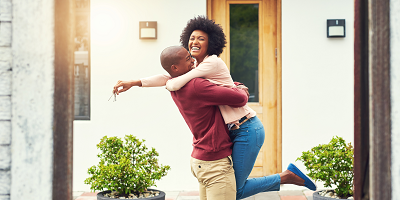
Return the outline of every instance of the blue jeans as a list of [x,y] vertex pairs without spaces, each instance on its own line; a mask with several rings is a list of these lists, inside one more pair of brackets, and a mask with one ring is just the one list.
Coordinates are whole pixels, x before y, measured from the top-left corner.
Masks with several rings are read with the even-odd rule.
[[232,151],[233,167],[235,172],[236,184],[237,192],[236,199],[242,199],[256,194],[261,192],[274,191],[280,191],[280,178],[279,174],[255,178],[248,179],[256,160],[258,154],[264,142],[265,136],[265,131],[263,125],[256,115],[255,117],[249,119],[241,125],[239,129],[230,131],[230,136],[233,143],[233,153]]

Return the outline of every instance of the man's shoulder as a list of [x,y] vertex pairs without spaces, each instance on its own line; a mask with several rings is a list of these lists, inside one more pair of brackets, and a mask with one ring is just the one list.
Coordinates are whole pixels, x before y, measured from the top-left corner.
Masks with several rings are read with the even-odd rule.
[[206,79],[202,78],[194,78],[190,81],[188,82],[196,86],[201,86],[206,84],[209,85],[207,84],[212,84],[211,82]]
[[187,83],[179,90],[175,91],[171,91],[171,94],[180,94],[180,98],[184,97],[185,98],[197,98],[202,95],[206,90],[207,92],[207,88],[209,88],[209,84],[213,84],[212,83],[205,79],[201,78],[193,78]]
[[205,90],[207,88],[211,88],[209,87],[215,85],[208,80],[203,78],[194,78],[188,82],[185,86],[186,90],[191,90],[198,91]]
[[[184,89],[185,87],[185,90],[189,90],[197,88],[200,88],[207,85],[208,83],[212,83],[210,82],[206,79],[202,78],[197,78],[197,77],[192,79],[184,85],[181,89],[181,90]],[[180,90],[176,90],[179,91],[180,91]]]

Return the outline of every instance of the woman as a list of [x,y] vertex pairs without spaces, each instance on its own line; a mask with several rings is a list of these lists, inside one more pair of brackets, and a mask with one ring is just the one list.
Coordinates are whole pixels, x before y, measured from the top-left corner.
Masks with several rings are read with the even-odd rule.
[[[288,184],[305,185],[310,189],[315,190],[315,184],[310,180],[291,163],[289,169],[282,173],[264,177],[248,179],[265,138],[265,133],[263,125],[256,115],[256,112],[247,106],[239,108],[233,108],[225,105],[220,107],[221,113],[230,131],[230,136],[233,143],[232,156],[235,173],[237,192],[237,199],[245,198],[261,192],[272,191],[278,191],[280,188],[280,184]],[[193,78],[200,77],[205,78],[218,85],[226,87],[236,87],[224,62],[218,57],[222,52],[226,42],[225,36],[221,27],[205,17],[199,16],[190,20],[181,35],[180,40],[183,47],[186,48],[197,61],[197,67],[185,74],[170,80],[169,75],[158,75],[146,78],[126,82],[120,81],[114,87],[114,93],[124,92],[133,86],[153,87],[166,85],[167,89],[171,91],[178,90]],[[121,90],[117,89],[122,86]]]

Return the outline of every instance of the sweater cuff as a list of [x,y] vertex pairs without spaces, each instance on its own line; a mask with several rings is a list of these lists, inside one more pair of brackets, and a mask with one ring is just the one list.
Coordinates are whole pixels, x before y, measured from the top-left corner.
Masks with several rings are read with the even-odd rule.
[[244,85],[244,84],[239,82],[235,82],[233,83],[237,86],[240,85]]

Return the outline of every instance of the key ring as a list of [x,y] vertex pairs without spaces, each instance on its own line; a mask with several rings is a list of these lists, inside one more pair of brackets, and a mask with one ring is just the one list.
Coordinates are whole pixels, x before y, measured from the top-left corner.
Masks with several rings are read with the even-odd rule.
[[114,96],[113,102],[117,101],[116,100],[116,93],[113,93],[109,99],[107,100],[110,101],[110,99]]

